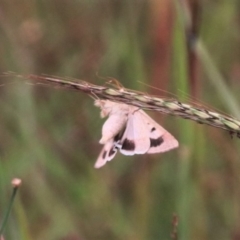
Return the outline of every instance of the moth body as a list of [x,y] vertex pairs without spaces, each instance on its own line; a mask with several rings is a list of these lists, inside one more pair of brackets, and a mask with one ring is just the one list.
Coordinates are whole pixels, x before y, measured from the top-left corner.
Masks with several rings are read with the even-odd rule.
[[101,108],[101,117],[108,117],[103,126],[102,131],[102,137],[99,142],[104,145],[104,146],[95,164],[95,168],[99,168],[106,164],[106,162],[112,160],[116,154],[118,150],[124,155],[145,154],[145,153],[149,154],[165,152],[178,147],[178,141],[168,132],[142,110],[136,107],[121,103],[117,103],[107,100],[96,100],[95,105]]
[[126,125],[128,118],[129,110],[129,106],[124,104],[115,103],[107,100],[95,100],[95,105],[100,107],[101,109],[101,117],[107,117],[108,115],[108,119],[105,122],[102,128],[102,137],[99,142],[101,144],[106,144],[109,140],[114,138]]

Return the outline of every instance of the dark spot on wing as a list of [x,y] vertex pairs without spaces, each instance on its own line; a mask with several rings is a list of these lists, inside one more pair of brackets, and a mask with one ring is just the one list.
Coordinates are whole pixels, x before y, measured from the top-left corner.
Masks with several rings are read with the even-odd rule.
[[114,142],[117,142],[121,139],[120,134],[117,134],[114,138]]
[[104,151],[102,157],[104,159],[105,159],[107,152],[108,151]]
[[110,157],[116,153],[116,149],[115,148],[111,148],[108,154],[109,158]]
[[117,141],[121,140],[122,137],[126,128],[126,125],[114,138],[114,142],[119,142]]
[[135,149],[135,145],[134,141],[128,140],[130,139],[125,139],[122,144],[122,147],[120,147],[124,150],[126,150],[133,151]]
[[154,132],[156,129],[154,126],[151,130],[151,132]]
[[116,150],[122,148],[122,142],[121,140],[123,136],[124,132],[126,128],[126,125],[114,138],[114,149],[112,150],[118,151]]
[[114,149],[116,152],[118,148],[119,150],[121,147],[121,139],[122,135],[121,137],[119,133],[118,136],[117,134],[114,138]]
[[162,137],[158,137],[160,138],[154,139],[150,138],[150,147],[157,147],[161,145],[164,141]]

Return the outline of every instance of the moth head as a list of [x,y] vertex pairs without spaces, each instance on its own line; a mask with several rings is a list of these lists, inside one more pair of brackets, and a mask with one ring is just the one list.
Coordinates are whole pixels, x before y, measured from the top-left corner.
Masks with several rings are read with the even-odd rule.
[[108,102],[107,100],[102,100],[99,99],[95,100],[94,104],[95,106],[100,107],[101,111],[100,114],[102,118],[107,117],[109,114],[111,110],[111,108],[106,105],[108,105],[107,101]]

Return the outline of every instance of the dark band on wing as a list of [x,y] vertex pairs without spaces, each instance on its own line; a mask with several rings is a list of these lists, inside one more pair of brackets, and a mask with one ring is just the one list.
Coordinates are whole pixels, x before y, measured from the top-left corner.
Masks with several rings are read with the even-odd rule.
[[104,151],[102,155],[102,159],[105,159],[106,157],[107,151]]
[[121,149],[122,148],[122,144],[121,140],[125,130],[125,126],[124,129],[114,137],[114,150],[117,151],[117,149]]
[[150,147],[157,147],[161,145],[164,141],[162,137],[158,137],[160,138],[154,139],[150,138]]
[[124,133],[126,127],[124,127],[114,138],[114,142],[116,142],[120,140],[121,140],[122,137]]
[[122,144],[122,145],[121,149],[125,150],[132,151],[135,149],[135,145],[134,141],[127,139],[125,139]]
[[108,158],[112,159],[110,158],[115,155],[117,151],[118,150],[114,147],[113,147],[108,151],[105,150],[104,152],[103,150],[102,159],[107,159],[105,158],[110,159]]
[[117,150],[113,147],[114,148],[111,148],[108,154],[108,157],[110,157],[115,154]]

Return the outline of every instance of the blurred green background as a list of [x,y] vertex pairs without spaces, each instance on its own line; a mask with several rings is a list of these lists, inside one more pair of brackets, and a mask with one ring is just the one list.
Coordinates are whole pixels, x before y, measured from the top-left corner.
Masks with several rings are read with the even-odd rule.
[[[100,117],[100,112],[93,104],[93,100],[83,93],[67,90],[26,84],[26,80],[1,77],[0,102],[0,221],[4,215],[11,193],[11,179],[18,176],[23,181],[4,235],[6,240],[14,239],[39,240],[45,239],[56,240],[110,239],[138,240],[153,239],[236,240],[240,239],[240,158],[239,139],[230,137],[227,132],[186,120],[157,113],[150,114],[180,141],[180,147],[176,150],[163,154],[128,157],[118,154],[114,160],[99,170],[92,168],[102,147],[98,142],[101,136],[101,127],[104,121]],[[98,85],[104,85],[108,76],[118,79],[125,87],[146,92],[160,96],[170,95],[162,91],[170,92],[183,102],[199,102],[240,119],[239,103],[240,99],[240,2],[235,0],[197,0],[193,1],[175,0],[121,0],[34,0],[0,0],[0,73],[11,71],[19,73],[43,74],[72,77],[88,81]],[[174,231],[172,223],[174,213],[178,218],[177,237],[172,236]],[[199,45],[194,45],[196,40],[200,40]]]

